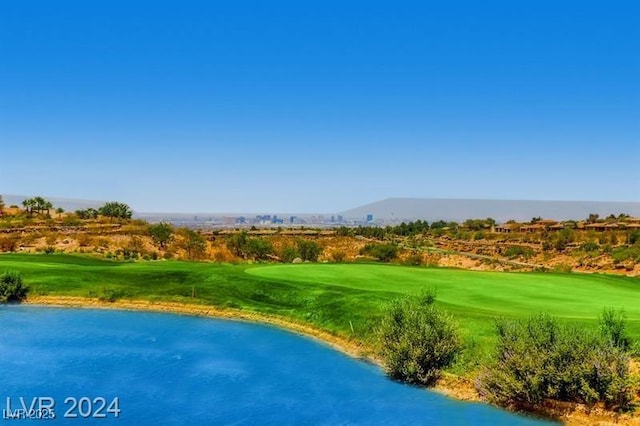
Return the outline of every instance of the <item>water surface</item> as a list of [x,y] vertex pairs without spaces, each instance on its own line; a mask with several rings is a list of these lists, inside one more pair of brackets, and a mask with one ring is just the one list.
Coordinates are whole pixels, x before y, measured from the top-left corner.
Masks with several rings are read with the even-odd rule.
[[[32,397],[49,396],[55,399],[57,419],[39,424],[137,424],[340,425],[413,424],[436,425],[523,425],[548,424],[540,420],[512,414],[484,404],[455,401],[439,394],[388,380],[378,367],[348,357],[314,340],[269,326],[230,321],[157,313],[53,308],[32,306],[0,306],[0,409],[6,408],[6,398],[10,396],[13,409],[21,396],[30,402]],[[120,418],[107,413],[108,419],[64,419],[63,414],[70,406],[63,401],[68,397],[85,398],[103,397],[108,402],[119,397]]]

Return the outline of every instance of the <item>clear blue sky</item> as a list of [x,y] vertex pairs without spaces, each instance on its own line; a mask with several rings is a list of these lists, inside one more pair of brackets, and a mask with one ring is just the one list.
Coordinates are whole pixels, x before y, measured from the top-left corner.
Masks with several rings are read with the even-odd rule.
[[139,211],[258,211],[333,212],[389,197],[409,197],[640,201],[640,1],[418,1],[414,2],[338,1],[40,1],[20,0],[0,3],[0,193],[123,200]]

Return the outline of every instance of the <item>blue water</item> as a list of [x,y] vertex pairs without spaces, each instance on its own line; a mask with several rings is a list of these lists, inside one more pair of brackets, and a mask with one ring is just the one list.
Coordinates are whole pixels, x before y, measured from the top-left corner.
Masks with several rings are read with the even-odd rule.
[[[269,326],[168,314],[52,308],[28,306],[0,306],[0,409],[6,409],[6,398],[10,397],[11,408],[15,409],[21,395],[29,403],[33,397],[46,396],[55,399],[56,420],[36,422],[40,424],[144,424],[333,425],[417,424],[432,425],[524,425],[547,424],[539,420],[513,414],[483,404],[459,402],[430,391],[400,384],[387,379],[379,368],[348,357],[314,340]],[[64,413],[73,403],[63,403],[66,397],[104,397],[107,403],[118,397],[120,414],[106,413],[107,419],[63,418]],[[87,414],[94,412],[85,401],[83,412]]]

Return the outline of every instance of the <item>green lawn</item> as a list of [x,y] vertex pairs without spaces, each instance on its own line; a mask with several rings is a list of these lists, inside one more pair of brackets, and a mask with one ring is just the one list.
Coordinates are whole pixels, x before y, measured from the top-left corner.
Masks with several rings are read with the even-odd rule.
[[455,316],[467,340],[472,345],[461,362],[470,366],[485,356],[491,349],[494,338],[493,319],[497,317],[523,318],[532,313],[546,311],[564,320],[593,327],[604,307],[623,308],[627,316],[629,332],[636,339],[640,339],[640,279],[604,275],[479,272],[452,269],[363,264],[235,265],[170,261],[127,263],[72,255],[34,255],[0,254],[0,270],[19,270],[34,293],[58,295],[97,296],[116,290],[123,298],[181,301],[207,304],[286,316],[305,321],[343,335],[369,341],[384,303],[392,298],[424,288],[434,288],[437,292],[437,303]]

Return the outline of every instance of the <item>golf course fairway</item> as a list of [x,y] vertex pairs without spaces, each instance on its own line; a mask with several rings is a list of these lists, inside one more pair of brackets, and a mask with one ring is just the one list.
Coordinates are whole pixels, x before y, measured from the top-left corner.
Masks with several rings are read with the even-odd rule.
[[117,299],[145,300],[210,305],[218,307],[278,316],[309,324],[342,336],[365,342],[373,342],[374,331],[385,303],[394,298],[426,288],[434,289],[437,294],[437,304],[453,315],[470,347],[455,371],[462,372],[470,368],[491,350],[495,341],[494,318],[525,318],[534,313],[547,312],[564,321],[590,327],[596,327],[598,317],[605,308],[623,309],[627,321],[628,332],[634,340],[640,339],[640,279],[613,275],[484,272],[453,269],[416,267],[376,264],[303,264],[239,265],[172,261],[138,262],[118,262],[95,257],[57,254],[46,255],[0,254],[0,273],[10,269],[21,272],[33,295],[88,297],[105,301]]

